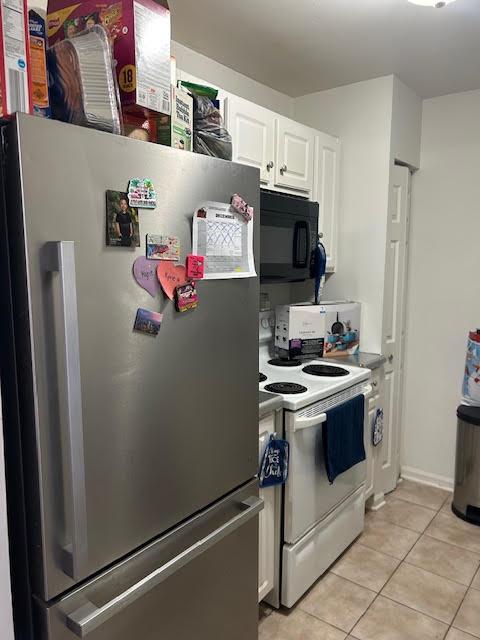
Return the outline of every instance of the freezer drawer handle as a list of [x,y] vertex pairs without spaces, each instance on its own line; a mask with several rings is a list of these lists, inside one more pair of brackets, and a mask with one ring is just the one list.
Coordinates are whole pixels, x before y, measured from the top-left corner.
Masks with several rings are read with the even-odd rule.
[[98,607],[89,602],[67,616],[67,627],[80,638],[84,638],[93,631],[150,591],[187,564],[257,515],[264,508],[263,500],[255,495],[246,499],[240,503],[241,512],[230,520],[157,569],[121,594],[102,606]]
[[63,314],[64,344],[66,383],[65,412],[65,432],[67,444],[67,458],[65,468],[70,470],[70,488],[71,494],[68,506],[70,510],[71,543],[63,550],[63,571],[76,581],[83,577],[88,555],[84,451],[79,339],[76,286],[75,251],[73,240],[46,243],[47,271],[59,272]]

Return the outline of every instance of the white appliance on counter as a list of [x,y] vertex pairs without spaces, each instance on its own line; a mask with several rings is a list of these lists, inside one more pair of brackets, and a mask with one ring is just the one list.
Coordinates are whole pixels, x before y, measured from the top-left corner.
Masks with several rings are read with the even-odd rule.
[[371,394],[370,370],[358,367],[339,365],[321,360],[302,361],[277,359],[273,350],[273,336],[275,317],[272,312],[260,313],[260,336],[259,373],[260,389],[282,395],[284,411],[284,436],[290,443],[289,477],[284,488],[282,513],[283,535],[277,557],[281,566],[279,583],[267,599],[272,605],[291,607],[343,552],[364,529],[366,462],[361,462],[339,476],[333,484],[329,483],[326,472],[322,444],[322,427],[327,418],[327,411],[361,394],[367,397]]

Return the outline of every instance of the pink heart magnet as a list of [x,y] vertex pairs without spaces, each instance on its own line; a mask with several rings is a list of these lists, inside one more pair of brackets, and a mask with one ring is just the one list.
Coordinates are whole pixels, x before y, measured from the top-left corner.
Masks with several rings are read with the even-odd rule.
[[133,275],[137,283],[149,293],[154,298],[160,290],[160,285],[156,276],[156,271],[157,263],[147,259],[143,256],[139,256],[134,262],[133,267]]
[[175,263],[168,261],[163,261],[157,265],[157,277],[164,292],[170,300],[173,300],[176,287],[187,282],[186,269],[184,265],[176,265]]

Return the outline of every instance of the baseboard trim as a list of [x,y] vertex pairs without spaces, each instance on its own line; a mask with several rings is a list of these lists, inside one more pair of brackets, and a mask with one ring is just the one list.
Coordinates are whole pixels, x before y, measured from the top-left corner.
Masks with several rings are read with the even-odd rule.
[[444,476],[427,472],[414,468],[406,466],[402,466],[401,471],[401,476],[405,479],[428,485],[437,487],[451,491],[453,491],[454,485],[454,479]]

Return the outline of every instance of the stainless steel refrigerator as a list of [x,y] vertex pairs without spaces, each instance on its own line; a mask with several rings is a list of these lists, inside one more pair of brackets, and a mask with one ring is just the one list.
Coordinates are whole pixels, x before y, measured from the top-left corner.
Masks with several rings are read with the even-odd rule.
[[[258,278],[198,281],[198,309],[178,314],[173,303],[158,295],[154,300],[132,277],[132,261],[145,253],[145,236],[149,233],[179,236],[183,259],[191,250],[193,210],[203,201],[227,201],[238,192],[259,211],[259,172],[249,167],[22,114],[3,130],[4,198],[3,242],[8,261],[10,313],[2,341],[11,363],[2,370],[10,469],[9,488],[16,493],[17,518],[10,501],[11,528],[28,537],[24,551],[20,535],[11,544],[12,556],[25,554],[25,569],[14,571],[19,592],[31,594],[34,640],[192,640],[254,640],[257,636],[257,579],[258,513],[261,508],[255,477],[258,461]],[[106,246],[105,192],[109,190],[125,191],[131,177],[150,177],[157,190],[158,208],[139,211],[141,247]],[[136,312],[140,307],[163,312],[163,322],[157,338],[132,331]],[[258,248],[258,215],[254,223],[255,253]]]

